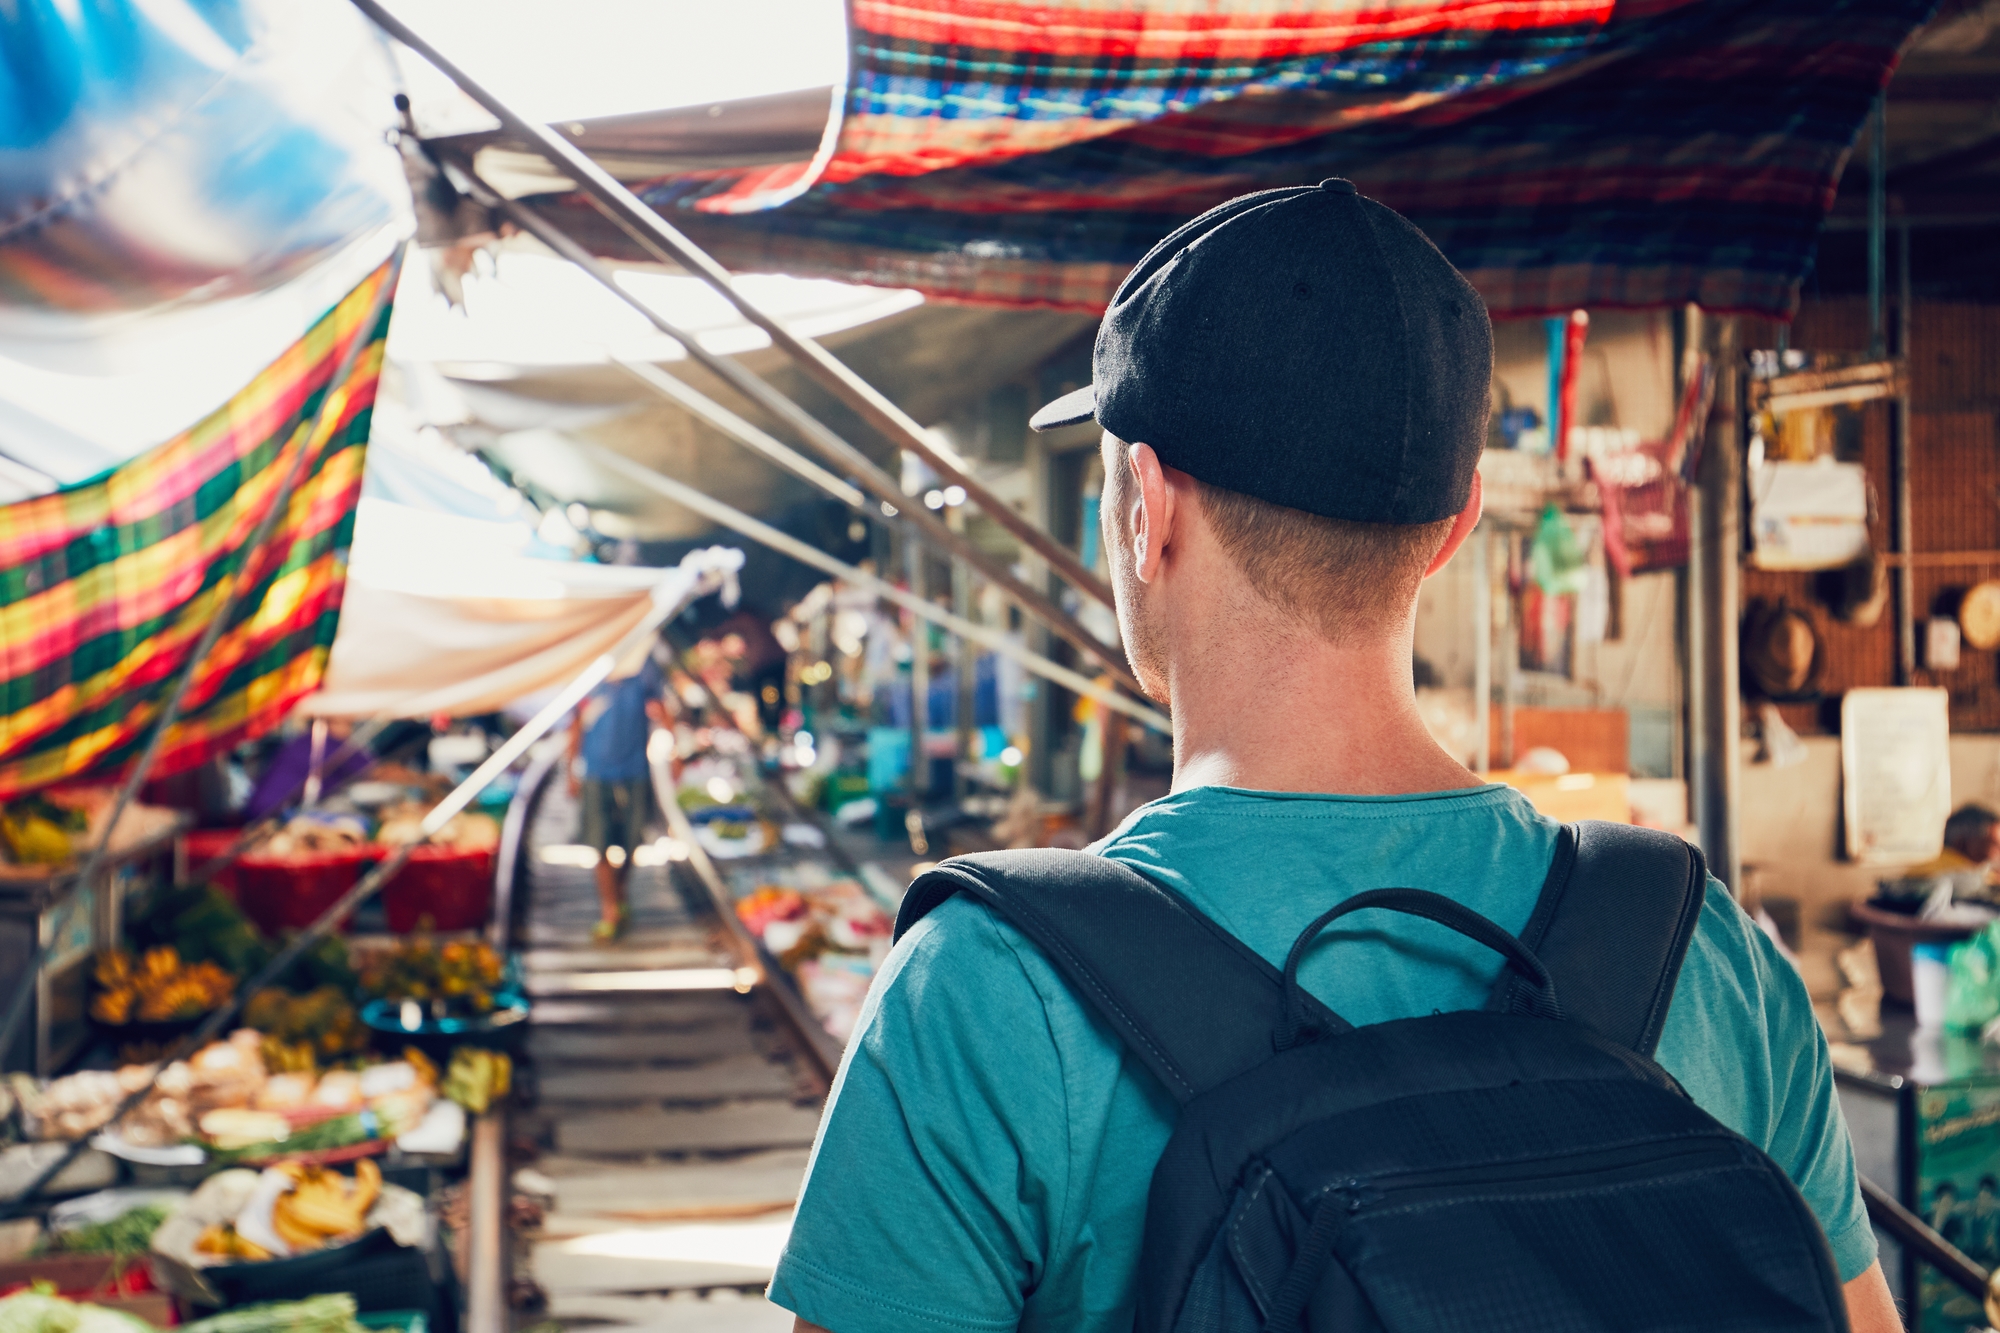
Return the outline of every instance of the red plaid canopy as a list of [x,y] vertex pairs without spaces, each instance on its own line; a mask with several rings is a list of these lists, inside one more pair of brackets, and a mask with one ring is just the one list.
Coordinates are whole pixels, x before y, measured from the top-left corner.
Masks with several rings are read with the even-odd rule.
[[[1495,314],[1697,302],[1710,309],[1789,315],[1846,156],[1907,35],[1927,17],[1935,0],[1397,0],[1338,4],[1275,0],[852,0],[851,72],[840,133],[813,162],[658,181],[642,193],[732,267],[913,287],[944,299],[1096,311],[1151,243],[1208,206],[1249,191],[1344,176],[1416,221],[1481,289]],[[608,255],[634,253],[572,200],[573,220]]]

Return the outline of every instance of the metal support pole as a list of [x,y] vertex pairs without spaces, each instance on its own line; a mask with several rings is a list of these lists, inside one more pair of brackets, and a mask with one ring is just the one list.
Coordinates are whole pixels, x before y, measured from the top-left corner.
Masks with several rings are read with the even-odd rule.
[[[1516,759],[1514,712],[1520,693],[1520,621],[1517,603],[1510,598],[1500,640],[1502,689],[1497,764],[1504,769],[1511,769]],[[1520,540],[1518,533],[1508,530],[1502,533],[1507,552],[1504,567],[1511,585],[1514,561],[1519,558]]]
[[1859,1182],[1870,1221],[1889,1233],[1944,1277],[1976,1300],[1983,1301],[1993,1297],[1992,1276],[1884,1189],[1868,1178],[1860,1177]]
[[1735,320],[1715,320],[1710,342],[1717,369],[1715,401],[1708,421],[1695,427],[1707,431],[1696,491],[1690,497],[1690,729],[1693,752],[1691,803],[1710,871],[1734,893],[1741,892],[1739,817],[1741,708],[1739,676],[1741,489],[1738,419],[1741,373],[1735,353]]
[[[1913,550],[1913,530],[1910,471],[1912,412],[1909,367],[1911,348],[1912,304],[1909,261],[1910,233],[1907,223],[1899,229],[1896,355],[1903,364],[1891,410],[1892,487],[1893,497],[1893,550],[1907,557]],[[1916,666],[1915,632],[1916,608],[1913,561],[1905,558],[1896,566],[1897,644],[1897,680],[1899,685],[1912,685]]]
[[[929,648],[930,624],[922,616],[911,617],[910,750],[909,782],[913,813],[920,809],[930,792],[930,768],[926,745],[929,729],[930,654]],[[906,542],[907,578],[911,595],[928,603],[928,583],[922,545],[913,540]]]
[[1886,223],[1886,93],[1878,96],[1872,121],[1869,164],[1870,174],[1868,217],[1868,282],[1870,359],[1881,360],[1886,354],[1884,299]]
[[938,474],[943,485],[959,484],[982,512],[1040,554],[1080,592],[1111,607],[1112,591],[1070,552],[1034,526],[938,450],[920,424],[817,343],[794,332],[738,290],[725,269],[573,145],[540,124],[525,119],[468,76],[376,0],[352,0],[357,7],[386,32],[422,56],[567,177],[573,179],[604,213],[662,262],[678,265],[707,282],[812,378],[896,446],[916,454]]
[[[976,728],[976,682],[977,656],[971,643],[959,636],[955,641],[954,661],[955,703],[954,796],[962,798],[970,792],[970,766],[973,761],[973,739]],[[951,569],[953,613],[967,620],[972,618],[971,575],[962,565],[954,564]]]
[[1473,619],[1475,623],[1473,691],[1476,735],[1473,769],[1482,774],[1491,769],[1491,743],[1493,664],[1493,610],[1491,556],[1493,533],[1491,523],[1481,521],[1470,542],[1473,565]]
[[1171,721],[1159,711],[1030,650],[997,628],[974,624],[876,576],[840,560],[686,484],[644,466],[610,450],[593,446],[588,452],[601,465],[767,547],[893,603],[954,633],[1016,660],[1031,672],[1114,709],[1163,734],[1171,734]]
[[[618,282],[609,268],[536,210],[504,198],[469,170],[461,172],[468,184],[511,220],[595,279],[742,395],[794,429],[817,452],[906,519],[933,544],[967,562],[1078,649],[1099,662],[1136,696],[1142,693],[1118,650],[1100,642],[1045,594],[1025,582],[919,504],[911,504],[895,480],[859,450],[735,359],[710,352],[696,337],[678,328]],[[617,364],[658,393],[865,514],[855,489],[700,393],[654,367],[618,359]]]
[[506,1272],[506,1114],[504,1108],[496,1108],[474,1119],[471,1137],[469,1171],[469,1247],[465,1333],[506,1333],[509,1325]]

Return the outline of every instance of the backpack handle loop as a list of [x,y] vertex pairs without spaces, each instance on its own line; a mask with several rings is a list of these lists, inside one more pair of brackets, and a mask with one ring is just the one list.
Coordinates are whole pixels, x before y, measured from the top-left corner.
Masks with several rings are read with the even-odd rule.
[[1362,892],[1321,914],[1301,932],[1288,953],[1283,971],[1285,997],[1283,1021],[1274,1041],[1276,1049],[1283,1052],[1317,1030],[1306,1022],[1306,995],[1298,981],[1298,971],[1305,952],[1327,926],[1344,915],[1369,908],[1381,908],[1429,919],[1497,952],[1533,988],[1522,996],[1521,1008],[1537,1017],[1558,1018],[1562,1017],[1552,977],[1540,959],[1526,945],[1482,915],[1436,892],[1411,888],[1386,888]]

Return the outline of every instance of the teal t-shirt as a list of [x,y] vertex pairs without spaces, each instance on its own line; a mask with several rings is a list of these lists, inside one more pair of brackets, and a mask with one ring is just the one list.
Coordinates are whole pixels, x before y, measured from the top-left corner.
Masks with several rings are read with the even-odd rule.
[[[975,903],[955,897],[907,934],[877,977],[833,1090],[770,1299],[834,1333],[939,1333],[1025,1328],[1081,1333],[1129,1329],[1150,1176],[1175,1124],[1176,1105],[1018,931]],[[1557,827],[1508,787],[1491,786],[1437,794],[1369,799],[1198,787],[1143,806],[1096,849],[1170,885],[1276,966],[1312,917],[1359,891],[1391,885],[1430,889],[1450,896],[1518,934],[1551,865]],[[1703,1108],[1765,1149],[1796,1183],[1824,1227],[1844,1282],[1866,1270],[1875,1253],[1825,1045],[1800,978],[1713,879],[1655,1055]],[[1342,918],[1322,936],[1300,973],[1309,991],[1356,1025],[1482,1005],[1501,967],[1498,955],[1428,922],[1380,912]]]

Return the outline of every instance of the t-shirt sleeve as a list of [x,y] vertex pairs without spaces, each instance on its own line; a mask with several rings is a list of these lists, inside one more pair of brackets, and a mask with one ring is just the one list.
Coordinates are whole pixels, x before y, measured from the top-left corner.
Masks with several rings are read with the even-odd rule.
[[1061,1059],[1040,996],[1015,951],[1019,946],[977,905],[954,900],[937,909],[897,944],[870,994],[823,1118],[792,1229],[769,1291],[771,1301],[835,1333],[970,1333],[1017,1328],[1026,1295],[1037,1283],[1066,1202],[1067,1126]]
[[1860,1275],[1876,1258],[1876,1242],[1860,1192],[1852,1145],[1837,1094],[1829,1050],[1801,976],[1715,879],[1710,879],[1701,919],[1678,984],[1658,1056],[1698,1103],[1758,1145],[1788,1174],[1822,1225],[1843,1283]]

